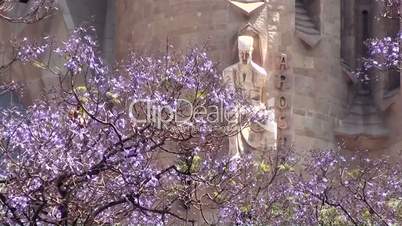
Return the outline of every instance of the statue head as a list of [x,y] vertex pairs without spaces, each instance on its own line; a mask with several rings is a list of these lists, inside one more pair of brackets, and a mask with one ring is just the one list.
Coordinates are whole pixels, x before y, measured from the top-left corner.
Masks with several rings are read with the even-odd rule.
[[252,59],[253,47],[253,38],[250,36],[239,36],[238,39],[239,58],[241,64],[250,64]]

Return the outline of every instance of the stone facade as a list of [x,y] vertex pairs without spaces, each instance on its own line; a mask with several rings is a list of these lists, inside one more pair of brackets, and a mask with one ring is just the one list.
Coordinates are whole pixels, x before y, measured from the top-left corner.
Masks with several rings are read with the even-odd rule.
[[116,41],[117,56],[121,57],[126,55],[130,50],[134,50],[138,53],[143,54],[155,54],[166,51],[167,41],[176,47],[183,49],[195,45],[202,45],[207,44],[210,51],[214,58],[220,61],[221,69],[235,62],[237,58],[236,47],[237,34],[241,28],[241,25],[247,23],[247,17],[229,6],[231,5],[226,1],[207,0],[175,1],[155,1],[151,0],[133,1],[128,0],[126,1],[116,1],[117,14],[117,32],[120,36]]
[[[386,152],[398,154],[402,144],[402,111],[400,91],[400,74],[395,72],[378,74],[381,79],[370,82],[370,97],[365,97],[372,108],[372,116],[368,117],[365,111],[355,110],[360,97],[356,97],[357,90],[350,72],[359,65],[358,58],[364,56],[365,50],[362,41],[367,38],[394,34],[400,27],[399,20],[390,25],[389,21],[375,20],[380,8],[374,0],[135,0],[59,0],[60,12],[51,19],[35,25],[19,26],[0,24],[0,32],[1,40],[8,40],[12,37],[34,36],[38,37],[44,33],[54,34],[62,39],[75,26],[87,20],[92,21],[97,28],[102,47],[109,62],[122,59],[132,50],[140,54],[149,55],[164,53],[168,44],[175,46],[177,51],[183,51],[194,46],[207,46],[212,58],[219,63],[218,68],[222,70],[238,61],[237,38],[241,35],[253,36],[255,42],[253,60],[268,72],[265,92],[267,104],[274,104],[278,131],[277,143],[295,144],[299,151],[312,148],[331,147],[346,143],[349,148],[369,148],[378,153]],[[52,79],[41,72],[17,65],[7,72],[27,84],[29,88],[26,103],[40,96],[41,90],[52,88]],[[388,132],[378,140],[366,131],[371,125],[367,124],[366,118],[375,118],[378,122],[378,126]],[[362,121],[359,132],[347,128],[358,128],[350,122]],[[2,59],[6,59],[6,53],[2,50]]]
[[[62,41],[74,27],[84,23],[88,23],[96,27],[100,46],[102,49],[106,59],[112,63],[114,59],[114,7],[113,0],[58,0],[58,6],[59,10],[50,17],[37,23],[31,24],[12,24],[0,21],[0,64],[8,63],[13,53],[8,41],[15,39],[19,40],[25,37],[28,37],[33,40],[38,40],[45,36],[50,36]],[[58,87],[58,80],[55,76],[28,65],[17,63],[7,70],[1,72],[1,78],[3,82],[13,80],[22,83],[24,86],[23,98],[18,101],[25,105],[31,104],[35,99],[42,98],[44,93]],[[16,15],[22,15],[29,6],[30,2],[25,3],[20,2],[14,10]],[[5,102],[14,101],[7,98],[3,98]],[[8,105],[6,103],[1,105]]]
[[[260,62],[269,74],[267,94],[268,98],[276,98],[278,103],[281,96],[286,102],[286,106],[277,108],[277,120],[284,122],[279,132],[278,140],[294,143],[302,149],[330,146],[336,144],[334,129],[340,118],[344,116],[347,105],[348,89],[347,83],[342,74],[340,59],[340,47],[341,39],[340,28],[341,16],[340,9],[341,5],[339,0],[313,1],[275,0],[261,1],[194,0],[190,1],[175,0],[163,1],[145,0],[141,1],[117,0],[117,32],[120,36],[117,40],[117,56],[122,57],[130,49],[143,54],[156,54],[165,50],[167,38],[171,44],[180,49],[185,49],[195,44],[200,45],[206,42],[211,51],[213,58],[219,62],[222,69],[236,62],[236,38],[244,32],[253,34],[259,38],[261,57]],[[300,35],[296,35],[296,16],[300,9],[300,3],[305,11],[299,17],[310,16],[310,21],[303,26],[308,27],[310,23],[316,26],[314,36],[318,41],[309,43],[309,29]],[[246,7],[247,2],[263,4],[250,13]],[[287,78],[282,88],[277,86],[282,74]],[[285,60],[285,71],[281,66],[281,60]]]
[[[385,154],[399,155],[402,147],[401,144],[402,137],[401,130],[401,122],[400,118],[402,113],[400,90],[400,73],[396,72],[377,72],[370,73],[370,80],[368,85],[368,89],[370,95],[366,95],[365,100],[362,100],[356,86],[349,85],[350,98],[348,104],[351,111],[345,115],[344,120],[354,118],[354,129],[357,129],[356,123],[366,129],[347,137],[354,148],[371,149],[374,154]],[[365,39],[370,38],[390,36],[395,36],[400,28],[400,22],[394,19],[392,20],[379,17],[381,13],[381,5],[376,1],[354,0],[342,0],[342,43],[341,54],[343,69],[346,78],[350,78],[350,69],[357,68],[361,66],[358,59],[367,55],[367,50],[363,43]],[[356,114],[355,110],[357,105],[365,106],[364,110]],[[351,85],[354,82],[349,80]]]

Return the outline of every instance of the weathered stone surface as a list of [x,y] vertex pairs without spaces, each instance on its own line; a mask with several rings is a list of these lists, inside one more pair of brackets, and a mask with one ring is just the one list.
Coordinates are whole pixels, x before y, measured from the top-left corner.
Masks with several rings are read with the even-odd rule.
[[[123,59],[129,51],[133,50],[140,54],[159,54],[165,52],[167,42],[181,51],[195,45],[202,46],[206,44],[214,60],[218,61],[220,71],[236,62],[237,56],[236,44],[237,38],[249,24],[259,39],[261,66],[270,73],[264,90],[268,99],[284,95],[288,97],[290,105],[287,109],[289,127],[286,132],[296,145],[314,147],[326,144],[338,144],[333,131],[345,117],[348,110],[353,89],[342,71],[341,62],[353,70],[358,64],[357,58],[362,56],[363,51],[361,46],[362,34],[360,15],[363,10],[369,10],[370,16],[376,13],[376,5],[368,6],[367,1],[345,0],[308,0],[305,6],[309,19],[304,18],[294,0],[279,0],[259,1],[255,4],[246,6],[244,1],[236,1],[235,6],[228,0],[107,0],[108,8],[106,19],[97,15],[105,10],[105,1],[101,0],[102,4],[91,9],[97,18],[102,18],[96,24],[101,27],[102,22],[106,24],[103,33],[105,50],[109,56],[116,53],[116,59]],[[61,7],[61,12],[52,23],[48,21],[32,26],[13,26],[0,24],[0,39],[7,42],[13,35],[18,37],[29,36],[39,37],[43,33],[55,34],[62,39],[78,19],[89,15],[75,15],[85,8],[89,8],[94,0],[85,0],[83,9],[68,13],[68,7]],[[385,124],[392,135],[388,137],[385,147],[396,150],[402,139],[402,112],[400,88],[394,89],[392,98],[384,98],[387,80],[382,80],[373,88],[376,92],[373,99],[382,110],[387,110]],[[55,85],[50,76],[28,68],[16,68],[12,69],[15,77],[30,85],[26,95],[30,97],[23,101],[28,103],[40,95],[41,91],[50,89]],[[278,61],[282,54],[287,54],[288,67],[287,72],[288,88],[281,90],[276,87],[276,77],[281,74]],[[319,35],[319,41],[308,44],[294,33],[301,27],[317,30],[313,35]],[[373,37],[393,30],[392,26],[382,26],[383,21],[375,21],[372,17],[369,22]],[[67,6],[73,2],[59,1]],[[24,77],[27,71],[33,72]],[[115,44],[115,51],[110,49]],[[77,4],[82,1],[73,1]],[[0,53],[4,58],[6,54]]]
[[[304,6],[309,17],[308,21],[303,19],[296,1],[284,1],[280,0],[260,1],[246,6],[247,1],[237,0],[235,6],[226,0],[194,0],[190,1],[176,0],[143,0],[139,1],[125,0],[116,0],[114,3],[116,7],[116,53],[119,60],[132,49],[143,54],[157,54],[165,50],[167,40],[179,49],[185,49],[191,46],[207,44],[214,59],[220,62],[220,70],[236,62],[237,52],[235,48],[237,37],[248,24],[252,27],[260,40],[261,56],[261,64],[269,74],[265,90],[267,99],[284,95],[288,98],[289,133],[297,146],[305,142],[314,145],[331,143],[336,144],[334,130],[345,116],[350,107],[351,87],[348,80],[344,78],[341,65],[341,58],[352,68],[357,65],[355,58],[361,56],[360,44],[362,31],[356,18],[355,13],[367,6],[355,0],[306,0]],[[386,103],[388,112],[385,123],[392,135],[387,141],[386,147],[396,147],[402,136],[402,113],[399,94],[394,96],[391,103],[387,103],[378,91],[375,98],[377,102]],[[287,71],[288,88],[281,90],[275,89],[275,79],[279,74],[278,59],[284,52],[287,56],[289,67]],[[319,31],[313,34],[319,35],[319,40],[309,44],[315,48],[309,48],[294,32],[301,27],[306,27]],[[374,21],[371,26],[377,26],[373,29],[373,36],[388,32],[379,22]],[[41,81],[41,85],[50,86],[51,82]],[[372,13],[376,13],[374,4]],[[298,135],[302,131],[308,134]],[[302,129],[297,124],[303,125]]]

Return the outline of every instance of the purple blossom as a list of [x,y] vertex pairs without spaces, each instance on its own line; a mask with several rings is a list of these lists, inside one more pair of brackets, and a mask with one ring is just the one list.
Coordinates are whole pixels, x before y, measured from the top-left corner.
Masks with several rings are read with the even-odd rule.
[[[206,107],[219,106],[221,111],[232,111],[241,108],[242,118],[241,125],[267,119],[264,110],[257,109],[236,90],[230,90],[223,85],[222,76],[204,50],[195,48],[182,55],[170,55],[158,57],[147,57],[131,54],[113,70],[99,56],[93,28],[80,28],[74,30],[67,40],[54,51],[65,59],[63,65],[67,75],[54,74],[69,81],[68,87],[60,87],[61,92],[54,99],[39,101],[22,112],[13,109],[2,112],[0,121],[1,145],[1,182],[0,201],[1,223],[8,224],[115,224],[156,225],[189,223],[200,224],[303,225],[336,223],[341,225],[356,224],[396,224],[400,222],[401,172],[400,167],[391,167],[386,159],[368,159],[366,153],[357,153],[352,157],[343,156],[340,150],[319,150],[309,153],[302,162],[292,147],[281,147],[260,153],[254,152],[243,158],[233,159],[225,149],[228,125],[226,121],[211,122],[206,115],[192,113],[179,99],[188,100],[195,107]],[[148,102],[154,108],[165,108],[189,117],[186,123],[178,123],[174,120],[152,120],[141,123],[134,123],[128,112],[129,103],[141,100],[130,109],[138,116],[145,115]],[[45,46],[22,40],[19,60],[26,63],[41,63],[41,57],[49,52]],[[372,41],[371,54],[386,54],[400,52],[391,37]],[[386,66],[389,58],[382,60],[368,61],[367,66]],[[169,112],[161,111],[159,116],[166,118],[170,116]],[[49,65],[41,64],[46,69],[51,69]],[[80,78],[84,82],[76,84]]]
[[93,37],[95,31],[93,27],[86,28],[82,27],[78,27],[73,31],[71,35],[61,48],[56,48],[55,52],[68,58],[64,66],[70,71],[74,74],[81,73],[85,66],[88,66],[92,70],[99,76],[104,76],[107,71],[107,68],[104,64],[102,58],[98,57],[97,48],[98,48],[97,43]]
[[29,40],[28,38],[24,38],[21,42],[15,44],[17,47],[17,52],[16,59],[22,62],[23,63],[31,63],[40,59],[45,53],[49,46],[48,42],[49,38],[45,37],[42,41],[38,42],[34,42]]

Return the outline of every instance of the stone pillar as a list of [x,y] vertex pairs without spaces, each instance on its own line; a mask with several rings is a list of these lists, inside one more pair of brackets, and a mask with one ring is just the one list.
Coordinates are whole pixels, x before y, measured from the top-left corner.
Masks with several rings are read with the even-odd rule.
[[107,9],[105,21],[105,25],[103,39],[103,51],[105,59],[108,63],[113,64],[115,59],[115,39],[116,33],[115,29],[116,23],[116,4],[114,0],[107,0]]
[[[341,73],[340,58],[340,37],[341,5],[339,0],[327,0],[323,1],[319,1],[320,6],[316,12],[320,19],[320,30],[321,40],[315,47],[305,46],[304,42],[293,36],[290,43],[282,42],[282,51],[288,55],[290,71],[289,72],[293,87],[289,93],[291,97],[290,109],[291,113],[290,129],[292,134],[294,144],[302,150],[332,146],[336,146],[337,142],[334,135],[334,129],[338,120],[344,115],[347,101],[347,83]],[[290,32],[281,37],[292,36]]]

